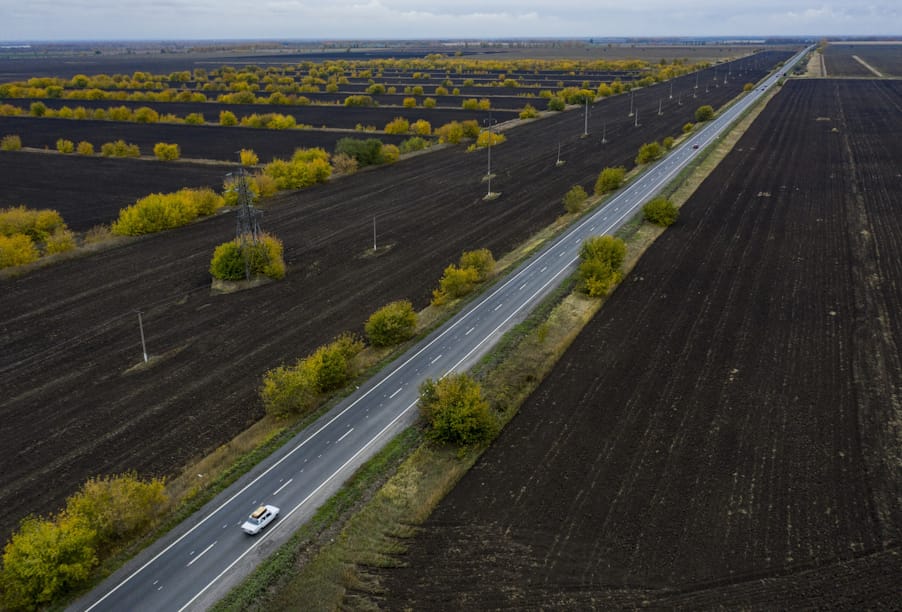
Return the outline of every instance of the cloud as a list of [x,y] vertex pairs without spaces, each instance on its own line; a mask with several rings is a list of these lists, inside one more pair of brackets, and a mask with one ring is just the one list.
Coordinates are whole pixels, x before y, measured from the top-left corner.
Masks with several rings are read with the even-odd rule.
[[902,17],[896,1],[812,0],[758,0],[749,3],[732,0],[553,0],[329,0],[256,0],[85,0],[0,0],[0,39],[156,39],[279,38],[300,39],[323,38],[444,38],[637,36],[758,35],[826,32],[856,34],[902,33]]

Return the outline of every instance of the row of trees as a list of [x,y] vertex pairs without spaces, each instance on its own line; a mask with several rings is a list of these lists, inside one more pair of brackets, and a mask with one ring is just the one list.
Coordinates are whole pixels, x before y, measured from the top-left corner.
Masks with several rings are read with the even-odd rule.
[[494,273],[495,262],[490,250],[486,249],[473,250],[462,253],[458,266],[453,264],[446,267],[439,283],[439,287],[433,291],[432,305],[437,306],[444,305],[453,300],[461,298],[471,292],[476,286],[492,277]]
[[59,597],[85,584],[101,558],[110,556],[118,545],[150,529],[168,508],[169,503],[163,479],[139,480],[135,474],[92,478],[75,494],[68,498],[64,511],[49,518],[27,517],[4,547],[2,572],[0,578],[4,609],[34,609],[57,601]]
[[163,194],[152,194],[140,199],[136,203],[121,210],[117,219],[112,223],[111,230],[113,234],[133,236],[156,232],[181,226],[191,222],[200,217],[210,215],[224,205],[224,198],[210,189],[195,189],[185,188],[173,193]]

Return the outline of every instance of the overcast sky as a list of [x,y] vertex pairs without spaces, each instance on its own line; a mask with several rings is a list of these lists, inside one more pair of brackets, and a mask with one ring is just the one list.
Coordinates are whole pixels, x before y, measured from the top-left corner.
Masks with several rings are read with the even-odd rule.
[[0,41],[35,40],[229,39],[331,39],[549,37],[822,35],[902,35],[902,2],[896,0],[363,0],[0,0]]

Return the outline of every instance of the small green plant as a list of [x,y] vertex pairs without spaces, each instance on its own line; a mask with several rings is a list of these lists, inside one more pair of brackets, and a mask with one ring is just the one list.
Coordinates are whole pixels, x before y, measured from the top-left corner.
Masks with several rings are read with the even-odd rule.
[[646,143],[641,146],[635,160],[636,165],[640,165],[656,161],[662,158],[664,154],[664,148],[657,142],[653,142],[651,143]]
[[87,141],[80,141],[76,147],[76,151],[79,155],[90,156],[94,155],[94,148],[93,144]]
[[529,119],[534,118],[538,116],[538,112],[531,104],[527,103],[521,111],[520,110],[519,117],[521,119]]

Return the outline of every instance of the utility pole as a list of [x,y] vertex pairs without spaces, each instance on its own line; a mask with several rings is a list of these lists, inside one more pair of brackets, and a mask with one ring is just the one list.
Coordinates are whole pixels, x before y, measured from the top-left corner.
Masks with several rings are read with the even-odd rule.
[[376,233],[376,217],[374,214],[373,219],[373,248],[374,254],[377,250]]
[[628,116],[629,117],[633,117],[634,115],[634,93],[631,89],[630,94],[630,110]]
[[672,79],[670,83],[670,88],[669,99],[672,99],[673,97],[673,86],[674,84]]
[[608,142],[606,138],[606,122],[607,121],[603,122],[603,131],[601,143],[604,144]]
[[661,116],[663,115],[662,108],[662,99],[659,99],[659,104],[658,115]]
[[635,127],[639,127],[638,116],[638,109],[636,109],[635,116],[635,120],[634,125]]
[[491,183],[493,176],[491,168],[491,149],[493,138],[493,133],[491,128],[497,121],[492,119],[491,114],[490,114],[488,119],[483,120],[486,127],[486,132],[488,137],[487,150],[487,170],[486,179],[488,183],[488,187],[487,192],[483,199],[486,200],[492,200],[498,197],[501,193],[493,193],[491,187]]
[[583,138],[588,137],[588,115],[589,111],[588,102],[588,98],[586,98],[585,102],[584,125],[584,129]]
[[558,148],[557,159],[555,163],[555,167],[559,167],[565,164],[566,162],[562,160],[560,156],[561,150],[561,144],[559,141],[558,146]]
[[148,356],[146,347],[144,331],[143,329],[142,312],[138,310],[138,318],[142,347],[143,359],[146,364],[148,361]]

